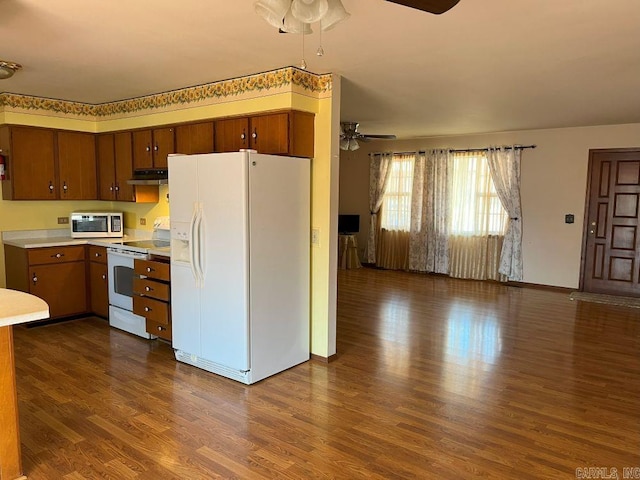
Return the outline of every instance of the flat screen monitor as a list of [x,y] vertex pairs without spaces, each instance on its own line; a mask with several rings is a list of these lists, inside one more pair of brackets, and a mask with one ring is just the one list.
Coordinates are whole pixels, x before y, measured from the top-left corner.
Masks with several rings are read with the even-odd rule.
[[340,214],[338,220],[338,230],[340,234],[354,234],[359,232],[360,215],[354,214]]

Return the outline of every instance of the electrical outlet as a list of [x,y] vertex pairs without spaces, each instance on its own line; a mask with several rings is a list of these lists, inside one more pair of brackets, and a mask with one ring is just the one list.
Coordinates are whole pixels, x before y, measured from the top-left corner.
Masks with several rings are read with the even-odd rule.
[[312,228],[311,233],[311,244],[318,247],[320,246],[320,230],[317,228]]
[[67,217],[57,217],[57,223],[60,224],[69,224],[69,218]]
[[145,226],[146,224],[146,218],[142,217],[141,217],[139,221],[140,225]]

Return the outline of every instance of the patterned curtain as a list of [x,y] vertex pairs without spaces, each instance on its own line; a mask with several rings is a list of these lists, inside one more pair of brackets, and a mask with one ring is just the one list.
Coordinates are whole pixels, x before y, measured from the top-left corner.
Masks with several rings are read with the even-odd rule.
[[367,245],[367,263],[376,263],[376,242],[378,218],[378,214],[383,201],[385,191],[389,178],[392,153],[381,153],[379,154],[372,154],[370,158],[370,177],[369,196],[370,218],[369,233]]
[[523,277],[522,252],[522,218],[520,188],[520,172],[521,150],[514,147],[509,149],[501,148],[490,148],[487,154],[490,172],[498,195],[503,206],[509,216],[500,257],[499,272],[514,281],[521,281]]
[[449,269],[449,256],[447,239],[448,233],[447,219],[449,215],[449,204],[448,197],[449,185],[448,174],[450,153],[446,150],[433,150],[422,154],[417,155],[414,170],[414,178],[412,195],[411,222],[409,242],[409,269],[414,271],[431,272],[447,274]]

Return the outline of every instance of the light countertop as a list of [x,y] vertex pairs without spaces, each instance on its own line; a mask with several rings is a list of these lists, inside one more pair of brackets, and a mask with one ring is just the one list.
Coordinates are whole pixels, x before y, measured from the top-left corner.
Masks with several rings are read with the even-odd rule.
[[49,318],[49,308],[47,303],[43,300],[33,295],[15,290],[0,288],[0,327],[31,322],[38,320]]
[[[133,235],[126,234],[120,238],[72,238],[68,235],[61,235],[59,230],[55,231],[44,231],[4,232],[2,240],[4,244],[27,249],[32,248],[55,247],[79,245],[93,245],[107,247],[127,241],[147,240],[150,239],[150,235],[140,235],[138,231],[132,231]],[[151,248],[148,253],[152,255],[157,255],[170,257],[170,247]]]

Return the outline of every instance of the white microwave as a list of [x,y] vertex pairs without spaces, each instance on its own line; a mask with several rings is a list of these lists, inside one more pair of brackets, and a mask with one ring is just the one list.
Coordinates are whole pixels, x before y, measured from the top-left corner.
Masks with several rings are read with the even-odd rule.
[[73,212],[70,216],[70,229],[72,238],[114,238],[123,237],[123,231],[124,229],[122,212]]

